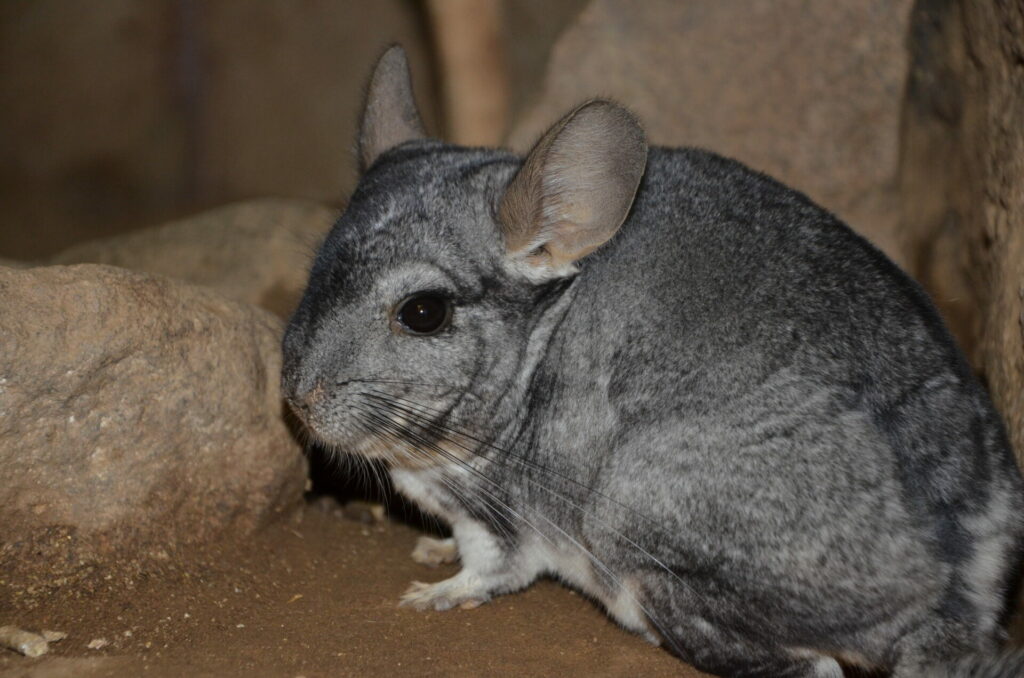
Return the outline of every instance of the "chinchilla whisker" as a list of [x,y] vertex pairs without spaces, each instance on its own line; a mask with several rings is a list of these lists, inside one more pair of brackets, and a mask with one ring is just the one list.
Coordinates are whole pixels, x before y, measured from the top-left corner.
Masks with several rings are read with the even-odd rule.
[[[516,517],[525,524],[529,524],[525,517],[518,515],[505,503],[500,500],[493,493],[475,486],[475,498],[483,504],[487,511],[505,520],[514,525]],[[439,477],[440,482],[457,496],[466,496],[466,488],[460,486],[452,479],[442,473]],[[506,542],[514,542],[515,534],[510,527],[505,527],[502,521],[492,521],[492,526]]]
[[446,384],[422,382],[404,380],[388,379],[366,378],[355,378],[345,380],[350,383],[385,384],[392,384],[416,386],[425,386],[435,388],[448,388]]
[[[586,485],[566,475],[537,463],[530,459],[516,454],[489,441],[474,436],[460,429],[431,421],[431,425],[435,426],[447,432],[452,433],[492,449],[535,470],[555,476],[562,480],[575,484],[584,489],[614,503],[637,516],[653,523],[652,519]],[[364,395],[379,399],[384,402],[389,402],[404,412],[406,408],[420,411],[421,416],[434,415],[441,415],[442,411],[398,397],[389,395],[378,391],[374,391]]]
[[[625,591],[632,601],[638,606],[666,640],[679,653],[680,649],[653,612],[641,603],[632,592],[627,589],[611,569],[591,551],[556,524],[535,507],[527,506],[529,510],[537,515],[582,552],[612,583],[615,588]],[[429,441],[421,438],[405,427],[400,427],[390,419],[382,418],[382,423],[388,424],[399,430],[403,437],[410,438],[415,442],[426,446],[432,451],[465,469],[478,478],[500,490],[500,486],[485,474],[449,452]],[[515,510],[491,492],[483,488],[477,487],[477,492],[483,495],[481,499],[489,498],[498,503],[500,507],[520,520],[554,548],[554,541],[523,515]],[[458,493],[463,493],[449,481],[445,480],[445,484]],[[489,507],[500,515],[500,511],[488,502]],[[661,562],[650,556],[656,562]]]
[[[376,483],[376,487],[386,487],[387,484],[381,474],[380,468],[367,458],[363,465],[368,488],[371,476]],[[377,440],[380,436],[375,430],[375,426],[372,422],[361,416],[357,416],[357,419],[366,432],[370,433],[373,440]],[[387,461],[391,456],[389,450],[385,447],[381,445],[374,445],[374,449]],[[382,499],[385,511],[389,511],[387,493],[382,493]],[[366,459],[361,454],[359,459]]]
[[371,462],[365,458],[343,453],[337,447],[324,443],[319,446],[327,456],[332,466],[339,465],[348,470],[357,480],[357,484],[362,490],[367,491],[375,485],[371,475],[370,468]]
[[[493,486],[500,488],[496,483],[480,471],[446,450],[407,427],[401,425],[386,417],[385,411],[378,407],[370,406],[370,410],[361,410],[376,420],[391,433],[399,437],[405,442],[411,444],[412,449],[419,451],[418,447],[423,447],[460,466],[473,475]],[[513,509],[503,502],[502,504],[508,511]],[[495,500],[500,501],[492,494]],[[516,514],[521,520],[522,517]]]
[[[464,431],[446,425],[431,421],[429,425],[447,433],[457,435],[494,450],[513,461],[517,462],[528,468],[544,473],[577,486],[592,494],[613,504],[648,523],[649,526],[657,530],[664,535],[669,534],[658,522],[639,511],[573,478],[523,457],[490,442],[476,437]],[[428,407],[411,401],[375,391],[371,394],[365,394],[386,402],[389,398],[399,406],[404,405],[409,409],[418,408],[426,414],[436,413],[440,415],[440,411]],[[473,455],[478,453],[467,446],[459,445],[458,441],[451,441]],[[403,413],[413,416],[406,408],[400,408]]]
[[[699,599],[710,605],[703,595],[684,580],[661,560],[641,546],[628,536],[602,519],[594,512],[587,509],[574,501],[564,493],[547,486],[533,478],[524,478],[533,486],[548,493],[557,499],[567,504],[580,513],[590,518],[602,527],[617,536],[694,594]],[[405,416],[419,426],[429,425],[458,434],[459,432],[431,422],[420,414],[398,406],[396,412]],[[609,500],[625,509],[631,509],[602,494],[589,488],[581,483],[575,483],[599,496]],[[459,448],[469,452],[474,453],[470,448],[450,438],[446,438]],[[381,395],[376,397],[381,402],[385,402],[385,396]],[[573,479],[556,474],[564,480],[571,481]],[[492,446],[495,450],[504,451],[496,446]],[[387,405],[393,406],[394,402]],[[484,478],[490,482],[490,478]],[[538,468],[542,471],[547,469]],[[661,532],[666,533],[659,528]]]
[[[672,637],[647,607],[618,579],[610,568],[588,548],[573,538],[535,506],[525,507],[546,522],[573,545],[581,550],[609,580],[615,588],[623,590],[644,613],[662,636],[675,647],[676,651],[680,651]],[[404,437],[424,447],[470,472],[474,476],[501,491],[501,487],[497,482],[455,455],[441,448],[435,443],[424,438],[408,427],[399,425],[392,420],[386,417],[386,413],[403,414],[384,404],[375,408],[382,422],[393,427]],[[554,542],[535,524],[493,494],[478,487],[477,491],[491,498],[528,526],[543,539],[554,547]],[[634,542],[606,524],[618,536],[622,537],[678,580],[677,575],[663,563],[642,549]],[[591,513],[551,490],[535,482],[542,490],[546,490],[580,510],[594,517]]]
[[[381,419],[372,412],[357,406],[355,413],[363,428],[377,443],[373,448],[385,455],[390,462],[394,463],[396,458],[386,445],[386,441],[390,439],[405,449],[414,449],[402,438],[389,429],[395,423]],[[443,532],[443,527],[438,517],[428,513],[422,513],[423,518],[432,524],[435,531],[439,533]],[[406,505],[405,497],[400,494],[395,494],[399,501]],[[386,509],[388,493],[384,493]]]
[[[357,410],[356,417],[374,442],[373,449],[386,463],[394,465],[397,460],[392,447],[384,444],[384,439],[391,434],[365,413]],[[368,465],[376,479],[379,487],[385,487],[389,485],[380,468],[370,462]],[[386,512],[390,513],[389,499],[390,493],[384,491],[381,496],[383,505]],[[431,516],[436,526],[440,530],[440,524],[437,519]]]
[[[535,506],[527,505],[526,509],[537,516],[584,554],[594,565],[611,583],[614,588],[623,591],[631,600],[647,617],[666,641],[670,644],[677,653],[682,652],[680,648],[656,615],[646,606],[625,586],[615,572],[588,548],[549,518]],[[524,523],[547,542],[554,547],[554,541],[524,516],[517,514]],[[499,487],[497,483],[478,470],[472,469],[477,475],[490,484]],[[450,457],[453,462],[467,468],[471,468],[467,463],[452,454]],[[486,490],[480,490],[491,496]],[[446,456],[450,454],[441,450]]]
[[[608,566],[589,549],[552,521],[533,505],[525,507],[543,520],[582,552],[612,583],[614,587],[623,591],[643,612],[667,642],[673,645],[676,652],[681,651],[671,636],[653,613],[628,589]],[[424,439],[406,427],[400,426],[383,415],[389,408],[376,408],[384,421],[393,425],[400,430],[404,436],[440,455],[469,472],[476,477],[500,490],[500,485],[483,473],[455,455],[428,440]],[[524,516],[488,491],[478,487],[477,490],[491,497],[554,547],[553,540]],[[608,528],[625,539],[675,578],[680,578],[656,558],[651,555],[613,528]],[[558,493],[537,484],[541,489],[545,489],[566,501],[569,501]],[[570,501],[572,505],[585,513],[594,517],[594,515]]]
[[307,426],[297,426],[295,433],[300,445],[303,449],[308,449],[313,446],[314,442],[312,434]]
[[[381,431],[406,443],[413,452],[418,452],[426,458],[431,458],[426,453],[419,449],[419,445],[425,447],[429,450],[465,467],[469,471],[479,475],[493,485],[497,485],[477,470],[467,466],[460,460],[428,440],[424,439],[413,431],[396,423],[379,411],[371,410],[361,409],[363,415],[369,417],[379,426]],[[497,502],[498,507],[488,501],[488,509],[507,519],[511,516],[518,518],[528,525],[531,524],[524,517],[514,511],[510,506],[488,491],[477,488],[481,492],[485,493],[493,502]],[[456,487],[442,475],[442,480],[447,483],[456,494],[465,495],[465,490]],[[506,539],[512,537],[511,533],[505,532]],[[538,531],[543,538],[547,537]],[[502,509],[507,513],[502,515]]]

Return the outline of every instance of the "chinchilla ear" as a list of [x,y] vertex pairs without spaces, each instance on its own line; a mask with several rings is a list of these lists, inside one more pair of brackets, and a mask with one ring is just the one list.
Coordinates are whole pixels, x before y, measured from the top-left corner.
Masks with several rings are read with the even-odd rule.
[[499,211],[505,246],[509,256],[530,278],[551,278],[576,272],[574,262],[596,249],[613,236],[626,218],[646,165],[647,145],[644,132],[635,117],[623,107],[607,101],[595,100],[576,108],[551,128],[531,151],[501,200]]
[[393,45],[381,56],[375,67],[368,87],[366,101],[361,120],[357,144],[361,171],[365,171],[381,153],[403,142],[426,137],[413,95],[410,72],[404,49],[398,45]]

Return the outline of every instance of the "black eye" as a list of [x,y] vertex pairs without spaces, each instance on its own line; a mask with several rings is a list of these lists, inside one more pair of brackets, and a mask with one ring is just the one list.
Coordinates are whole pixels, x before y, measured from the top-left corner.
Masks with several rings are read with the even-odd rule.
[[403,328],[414,334],[427,335],[436,333],[448,325],[451,319],[452,309],[450,301],[443,297],[436,294],[421,294],[410,297],[399,305],[396,315],[397,319]]

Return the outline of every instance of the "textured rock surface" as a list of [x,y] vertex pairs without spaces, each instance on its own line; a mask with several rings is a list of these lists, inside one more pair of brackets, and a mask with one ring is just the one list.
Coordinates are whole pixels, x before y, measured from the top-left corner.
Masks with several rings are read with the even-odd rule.
[[165,548],[251,532],[266,516],[297,501],[304,483],[305,462],[283,419],[278,386],[280,321],[261,310],[224,299],[212,292],[165,279],[108,267],[84,266],[23,269],[0,268],[0,463],[4,478],[0,486],[0,576],[7,584],[26,579],[45,584],[86,570],[98,562],[156,554]]
[[972,357],[973,364],[985,375],[995,402],[1006,420],[1019,460],[1024,461],[1024,66],[1024,5],[1018,2],[956,3],[949,0],[923,0],[916,3],[913,24],[913,59],[905,113],[902,155],[903,223],[907,249],[919,253],[913,269],[932,293]]
[[691,0],[593,0],[554,46],[542,97],[511,131],[510,145],[523,151],[547,126],[578,103],[594,96],[613,97],[639,114],[653,143],[701,146],[738,159],[801,190],[837,213],[900,262],[905,261],[892,235],[898,214],[895,192],[899,113],[907,62],[905,44],[911,0],[845,0],[811,3],[800,0]]
[[313,253],[337,216],[336,210],[313,203],[290,200],[265,199],[231,205],[157,227],[78,245],[53,257],[51,264],[99,263],[173,277],[212,288],[233,299],[261,306],[285,318],[293,310],[304,287]]

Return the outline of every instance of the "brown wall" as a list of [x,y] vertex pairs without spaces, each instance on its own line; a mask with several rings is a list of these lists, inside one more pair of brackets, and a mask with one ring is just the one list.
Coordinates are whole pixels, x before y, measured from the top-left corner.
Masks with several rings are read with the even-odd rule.
[[217,0],[105,0],[102,4],[57,0],[11,0],[0,5],[0,257],[31,258],[51,253],[67,244],[144,223],[153,223],[195,208],[256,195],[283,195],[339,202],[354,181],[350,152],[364,80],[375,58],[389,42],[399,41],[408,48],[428,125],[435,121],[431,60],[418,6],[401,0],[302,0],[265,0],[254,4]]

